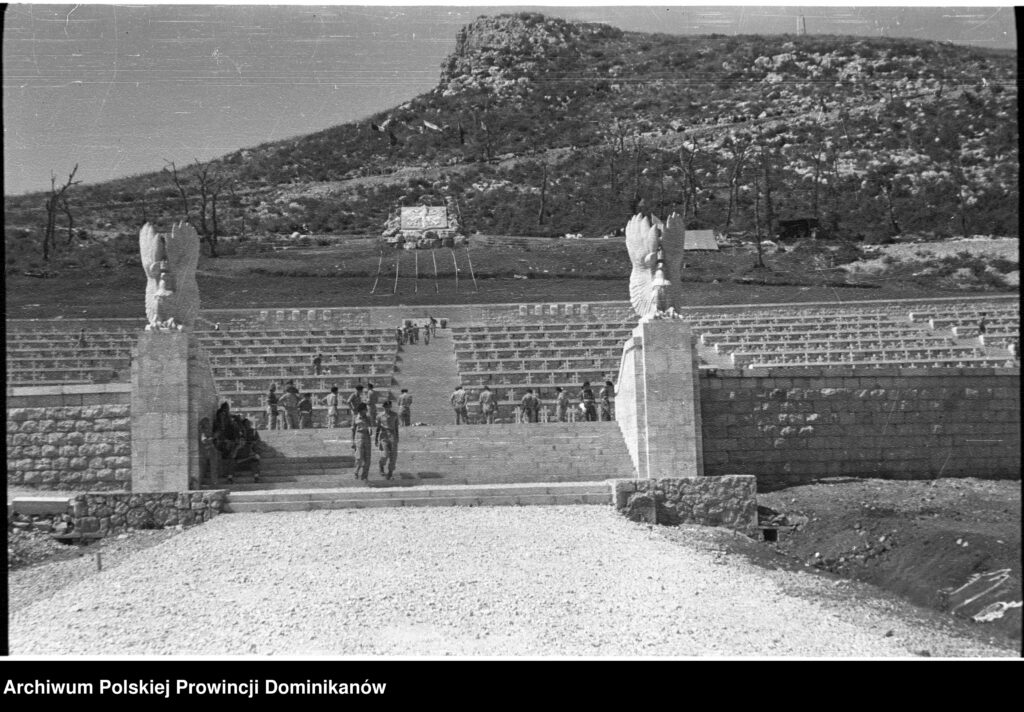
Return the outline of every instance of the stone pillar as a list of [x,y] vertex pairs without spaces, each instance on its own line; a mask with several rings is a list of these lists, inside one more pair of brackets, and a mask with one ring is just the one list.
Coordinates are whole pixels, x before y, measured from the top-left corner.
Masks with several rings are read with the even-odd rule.
[[132,492],[178,492],[190,490],[199,481],[198,424],[201,417],[213,417],[218,403],[209,361],[189,332],[142,332],[133,351],[131,374]]
[[698,361],[695,336],[687,323],[680,320],[642,320],[633,333],[641,337],[643,344],[642,354],[645,413],[647,477],[656,479],[665,478],[694,477],[703,476],[700,397]]
[[639,322],[624,350],[616,398],[617,420],[634,463],[637,479],[695,477],[703,475],[701,420],[698,361],[695,339],[688,324],[678,320],[648,320]]
[[644,425],[646,421],[644,396],[643,369],[643,341],[636,328],[633,336],[628,339],[623,348],[619,377],[616,387],[615,406],[616,421],[624,438],[638,478],[648,479],[646,451],[646,431]]

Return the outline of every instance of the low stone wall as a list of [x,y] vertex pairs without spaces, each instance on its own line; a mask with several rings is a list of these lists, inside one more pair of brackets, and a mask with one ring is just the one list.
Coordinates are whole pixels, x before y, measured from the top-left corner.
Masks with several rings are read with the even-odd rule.
[[81,489],[85,485],[94,490],[122,490],[131,486],[131,438],[129,405],[124,402],[103,405],[14,408],[7,409],[7,484],[13,486],[28,486],[43,490],[66,489]]
[[803,483],[822,477],[844,476],[913,479],[948,477],[1020,478],[1021,434],[1019,369],[897,368],[833,368],[795,369],[707,370],[700,379],[705,473],[713,475],[741,471],[757,475],[760,489]]
[[617,480],[613,482],[614,504],[619,511],[632,520],[666,525],[695,524],[726,527],[751,535],[755,534],[757,525],[756,477],[749,475],[727,475],[715,477],[697,477],[636,480]]
[[453,326],[518,324],[524,323],[605,322],[637,322],[629,302],[623,301],[601,302],[550,302],[526,304],[509,303],[499,304],[406,306],[357,308],[301,308],[233,310],[205,310],[202,315],[204,319],[221,324],[222,328],[261,328],[288,329],[364,327],[379,328],[392,328],[406,319],[425,319],[430,316],[440,319],[447,319]]
[[111,535],[131,529],[155,529],[179,525],[188,526],[205,522],[222,512],[227,494],[227,490],[205,490],[178,493],[170,492],[135,493],[125,492],[91,493],[77,495],[70,500],[69,507],[73,531],[83,534]]
[[70,406],[85,406],[129,403],[131,387],[129,383],[116,382],[101,384],[69,384],[42,386],[17,386],[5,388],[6,404],[7,409]]

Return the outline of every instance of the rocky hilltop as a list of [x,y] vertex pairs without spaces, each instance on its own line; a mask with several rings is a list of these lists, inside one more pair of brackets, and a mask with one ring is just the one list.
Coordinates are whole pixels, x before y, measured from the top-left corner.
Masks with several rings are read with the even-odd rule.
[[535,13],[480,18],[460,30],[456,40],[456,50],[444,61],[438,90],[447,98],[465,90],[486,89],[498,95],[522,93],[534,88],[536,78],[548,70],[554,58],[582,58],[582,50],[589,42],[622,35],[621,31],[606,25],[587,23],[573,23]]
[[[380,234],[396,205],[455,203],[466,231],[506,235],[604,235],[620,229],[634,212],[685,213],[690,227],[775,236],[784,220],[815,221],[821,235],[878,241],[897,235],[1018,234],[1017,54],[910,39],[821,36],[679,36],[625,32],[604,25],[572,23],[534,13],[479,18],[459,32],[454,52],[443,63],[437,88],[372,117],[305,136],[233,152],[209,166],[226,185],[217,206],[220,234]],[[135,230],[145,220],[167,223],[181,217],[180,193],[165,173],[75,188],[75,228],[85,236]],[[5,198],[8,224],[30,232],[44,228],[41,195]],[[187,190],[198,196],[201,177],[191,169],[180,174]]]

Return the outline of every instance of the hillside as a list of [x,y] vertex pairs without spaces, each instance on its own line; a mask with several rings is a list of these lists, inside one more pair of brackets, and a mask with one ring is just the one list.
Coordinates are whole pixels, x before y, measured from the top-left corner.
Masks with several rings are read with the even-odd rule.
[[[619,230],[634,212],[687,211],[691,227],[712,227],[733,232],[775,229],[779,219],[817,217],[824,233],[881,240],[899,232],[943,236],[966,233],[1016,235],[1018,191],[1016,54],[908,39],[807,36],[674,36],[625,32],[603,25],[575,23],[524,13],[479,19],[459,31],[455,52],[444,61],[436,89],[389,111],[314,134],[237,151],[211,163],[210,169],[224,184],[217,207],[219,233],[246,236],[279,233],[379,234],[393,206],[455,198],[467,230],[486,234],[598,236]],[[167,173],[156,172],[92,186],[74,186],[68,196],[79,240],[135,232],[145,219],[164,225],[184,215],[180,193]],[[45,224],[44,194],[5,197],[8,249],[36,244]],[[180,171],[190,196],[189,215],[197,223],[198,183],[194,169]]]

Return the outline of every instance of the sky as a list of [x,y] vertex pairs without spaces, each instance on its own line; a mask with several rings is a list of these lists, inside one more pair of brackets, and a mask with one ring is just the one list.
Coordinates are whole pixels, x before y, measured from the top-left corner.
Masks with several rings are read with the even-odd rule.
[[990,48],[1017,49],[1013,8],[1003,7],[707,5],[487,5],[176,5],[135,3],[123,5],[77,4],[10,4],[3,17],[4,194],[16,194],[48,189],[52,173],[61,184],[77,162],[77,178],[88,184],[162,169],[170,160],[180,165],[361,119],[431,90],[438,82],[442,60],[454,49],[457,30],[479,16],[531,10],[566,19],[606,23],[630,31],[699,34],[795,33],[800,15],[804,16],[808,33],[926,38]]

